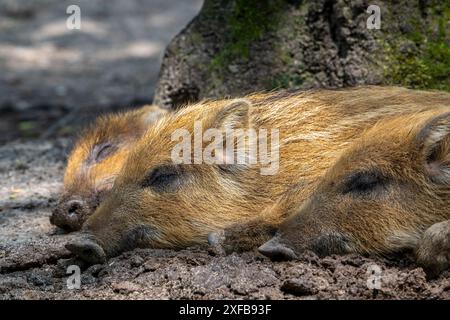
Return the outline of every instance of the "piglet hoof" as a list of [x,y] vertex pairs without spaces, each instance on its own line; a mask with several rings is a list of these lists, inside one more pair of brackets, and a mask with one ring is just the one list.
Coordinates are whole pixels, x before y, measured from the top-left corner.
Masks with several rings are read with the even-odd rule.
[[208,242],[210,246],[210,251],[214,254],[219,256],[223,256],[226,255],[226,251],[224,247],[223,246],[226,238],[225,235],[225,230],[220,230],[222,231],[212,232],[208,235]]
[[442,222],[433,225],[425,231],[420,241],[416,251],[417,261],[419,265],[423,268],[429,278],[435,278],[442,272],[450,267],[450,220]]

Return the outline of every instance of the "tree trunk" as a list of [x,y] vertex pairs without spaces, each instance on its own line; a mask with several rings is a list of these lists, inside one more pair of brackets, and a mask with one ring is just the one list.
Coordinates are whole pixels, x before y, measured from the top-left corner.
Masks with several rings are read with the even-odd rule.
[[368,29],[376,12],[367,12],[372,0],[318,0],[314,1],[276,0],[205,0],[202,10],[184,30],[174,38],[166,50],[155,95],[155,103],[168,107],[177,107],[187,102],[212,97],[235,96],[254,91],[284,88],[342,87],[366,84],[396,84],[416,88],[432,88],[450,91],[450,62],[449,35],[450,5],[448,1],[401,1],[376,1],[380,8],[381,29]]

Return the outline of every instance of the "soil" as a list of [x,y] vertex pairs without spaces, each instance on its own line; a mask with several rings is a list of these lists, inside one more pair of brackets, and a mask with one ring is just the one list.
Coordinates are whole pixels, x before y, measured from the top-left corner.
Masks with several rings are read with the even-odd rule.
[[[93,40],[91,45],[83,44],[80,55],[93,60],[91,65],[84,61],[66,66],[62,50],[50,49],[41,57],[39,46],[41,33],[50,32],[52,19],[65,10],[59,1],[40,1],[47,6],[13,6],[22,1],[0,1],[2,15],[8,2],[10,11],[6,20],[1,19],[0,28],[11,28],[9,33],[0,32],[0,60],[9,59],[5,64],[0,63],[0,123],[2,142],[0,152],[0,299],[263,299],[450,299],[450,273],[446,272],[436,279],[427,280],[423,271],[414,264],[408,256],[392,260],[374,259],[353,255],[340,257],[334,256],[321,259],[310,253],[303,255],[299,261],[273,262],[255,252],[251,252],[221,256],[206,248],[190,248],[181,251],[146,249],[136,249],[109,260],[103,265],[85,266],[71,256],[63,245],[73,236],[62,232],[50,224],[49,217],[62,186],[62,177],[68,150],[70,150],[73,131],[62,129],[78,121],[82,125],[81,115],[88,113],[90,106],[101,105],[109,111],[115,106],[141,100],[151,100],[151,90],[157,75],[157,53],[139,58],[112,60],[97,64],[98,52],[126,46],[139,39],[155,39],[160,52],[176,27],[181,28],[198,9],[199,1],[181,1],[147,1],[148,6],[137,0],[109,1],[110,7],[101,6],[99,1],[84,1],[81,7],[89,5],[88,13],[97,12],[95,21],[106,26],[107,36],[79,35]],[[68,114],[76,115],[61,123],[45,137],[30,137],[23,134],[24,117],[30,116],[35,124],[32,132],[43,132]],[[67,267],[74,264],[82,269],[80,289],[68,289]],[[137,20],[126,23],[128,36],[116,32],[123,21],[117,18],[118,11]],[[52,90],[62,83],[68,88],[62,96],[53,94]],[[40,68],[40,58],[60,61]],[[147,27],[136,37],[134,24]],[[21,57],[22,48],[27,47],[28,53]],[[54,36],[64,43],[64,36]],[[41,42],[60,43],[54,39]],[[114,75],[123,80],[109,80]],[[12,76],[15,80],[11,82],[5,79]],[[152,25],[153,18],[160,23]],[[105,95],[111,100],[102,101]],[[122,82],[128,85],[113,85]]]

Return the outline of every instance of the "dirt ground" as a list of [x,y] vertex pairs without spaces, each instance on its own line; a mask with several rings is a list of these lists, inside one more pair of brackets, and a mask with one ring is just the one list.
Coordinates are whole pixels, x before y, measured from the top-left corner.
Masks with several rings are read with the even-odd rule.
[[[0,0],[0,266],[0,299],[221,299],[450,299],[450,272],[445,273],[435,280],[427,281],[423,272],[407,257],[391,260],[375,260],[358,256],[331,257],[322,259],[307,253],[297,262],[272,262],[255,252],[219,256],[204,248],[192,248],[182,251],[139,249],[109,260],[106,264],[86,268],[70,256],[64,245],[71,235],[62,233],[49,223],[49,216],[62,185],[62,176],[66,158],[74,132],[97,112],[151,101],[159,64],[159,58],[167,41],[194,15],[202,1],[165,1],[111,0],[106,7],[99,0],[71,1],[71,5],[79,3],[87,18],[85,31],[74,35],[61,28],[67,1],[46,0],[34,1]],[[80,264],[82,271],[80,289],[68,290],[66,269],[71,264]],[[373,290],[372,280],[380,286]]]

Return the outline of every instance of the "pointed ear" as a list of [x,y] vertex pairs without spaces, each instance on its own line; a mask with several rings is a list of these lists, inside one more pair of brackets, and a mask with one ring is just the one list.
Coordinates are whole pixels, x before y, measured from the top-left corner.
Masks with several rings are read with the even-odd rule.
[[[243,169],[253,159],[248,147],[249,143],[255,143],[250,138],[250,132],[247,138],[246,131],[250,125],[250,114],[251,102],[244,99],[236,99],[230,101],[217,112],[210,121],[210,129],[218,130],[220,134],[220,138],[216,140],[216,144],[218,143],[223,148],[220,152],[215,152],[215,163],[219,164],[223,170],[230,172]],[[223,135],[221,131],[225,132]]]
[[249,117],[251,102],[245,99],[235,99],[221,109],[217,114],[213,122],[213,128],[229,128],[233,129],[244,128],[249,128]]
[[143,109],[142,120],[145,125],[150,126],[157,122],[157,121],[165,115],[169,113],[169,111],[158,106],[154,105],[147,105],[149,106],[144,106]]
[[441,182],[450,183],[450,111],[433,117],[426,122],[424,127],[420,131],[418,135],[418,139],[425,161],[425,169],[434,181]]

